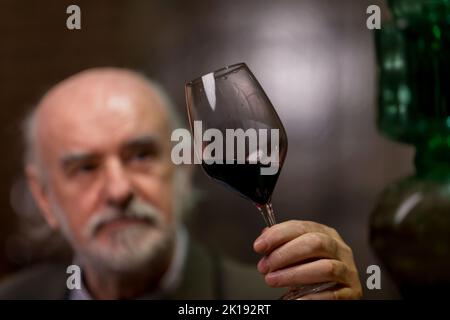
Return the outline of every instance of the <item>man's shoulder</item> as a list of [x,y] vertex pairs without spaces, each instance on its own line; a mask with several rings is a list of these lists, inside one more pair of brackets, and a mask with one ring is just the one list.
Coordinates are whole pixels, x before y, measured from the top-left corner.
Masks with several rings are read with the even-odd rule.
[[188,299],[199,300],[208,299],[223,299],[227,300],[250,299],[276,299],[282,295],[280,289],[274,289],[265,284],[263,276],[257,271],[256,266],[249,266],[238,262],[234,259],[202,245],[197,242],[191,242],[189,248],[181,283],[178,289],[168,298],[181,300]]
[[43,300],[50,299],[63,299],[66,291],[66,280],[67,276],[66,271],[67,266],[62,263],[46,263],[33,266],[13,274],[5,276],[0,282],[0,299],[39,299]]

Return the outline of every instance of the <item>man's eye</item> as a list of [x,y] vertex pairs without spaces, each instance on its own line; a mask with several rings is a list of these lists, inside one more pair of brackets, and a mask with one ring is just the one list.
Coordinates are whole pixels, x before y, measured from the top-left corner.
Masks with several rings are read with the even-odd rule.
[[75,168],[74,173],[89,173],[93,172],[98,168],[98,164],[94,163],[85,163],[87,164],[82,164]]
[[146,150],[142,150],[138,152],[137,152],[134,157],[137,159],[142,160],[144,160],[150,158],[150,152],[149,152]]
[[146,161],[150,160],[154,155],[153,153],[148,150],[144,149],[140,150],[136,150],[135,152],[132,152],[128,158],[131,161],[135,161],[139,162]]

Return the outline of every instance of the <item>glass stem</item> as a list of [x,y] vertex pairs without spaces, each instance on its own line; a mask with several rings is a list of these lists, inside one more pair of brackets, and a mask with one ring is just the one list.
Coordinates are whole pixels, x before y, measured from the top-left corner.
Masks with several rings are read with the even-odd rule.
[[260,205],[258,204],[256,205],[258,209],[262,215],[267,226],[270,227],[276,224],[275,216],[271,202],[268,202],[268,203],[264,205]]

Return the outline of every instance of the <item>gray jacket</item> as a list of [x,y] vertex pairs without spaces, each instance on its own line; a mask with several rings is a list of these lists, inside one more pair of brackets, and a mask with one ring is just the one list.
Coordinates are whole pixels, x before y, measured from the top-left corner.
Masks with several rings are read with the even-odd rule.
[[[177,290],[164,299],[277,299],[283,293],[278,289],[269,288],[264,282],[263,276],[258,273],[255,267],[249,267],[238,264],[226,258],[213,255],[202,248],[191,244],[188,250],[187,258],[182,277],[181,283]],[[68,264],[51,264],[39,265],[6,277],[0,284],[0,299],[46,299],[54,300],[67,299],[69,291],[66,286],[67,275],[66,270]]]

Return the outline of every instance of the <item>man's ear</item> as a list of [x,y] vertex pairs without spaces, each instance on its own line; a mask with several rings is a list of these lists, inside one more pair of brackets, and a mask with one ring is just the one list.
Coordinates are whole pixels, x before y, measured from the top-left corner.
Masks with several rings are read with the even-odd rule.
[[186,193],[190,193],[192,190],[193,168],[195,167],[192,165],[182,164],[178,166],[177,166],[175,170],[175,175],[177,175],[177,177],[173,180],[178,184],[180,185],[180,189],[186,192]]
[[178,208],[178,210],[186,211],[190,211],[194,206],[196,201],[192,183],[193,175],[193,171],[194,165],[189,165],[183,164],[175,167],[173,182],[175,184],[174,189],[177,198],[179,198],[179,204],[182,204],[182,208]]
[[42,215],[52,229],[59,229],[58,221],[55,217],[51,209],[49,199],[48,189],[42,177],[39,173],[39,169],[34,165],[27,165],[25,169],[26,179],[27,177],[27,183],[32,195],[38,206]]

